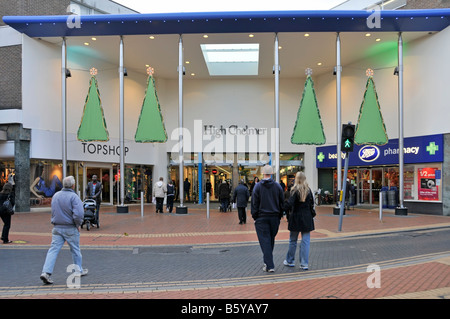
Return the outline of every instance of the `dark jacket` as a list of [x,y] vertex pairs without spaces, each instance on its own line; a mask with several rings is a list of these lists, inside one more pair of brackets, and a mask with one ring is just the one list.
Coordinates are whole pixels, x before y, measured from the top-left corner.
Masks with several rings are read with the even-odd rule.
[[93,187],[93,183],[92,181],[88,183],[85,191],[86,197],[92,197],[92,198],[101,200],[102,198],[102,183],[98,181],[96,183],[95,194],[96,195],[92,196]]
[[167,196],[174,196],[175,194],[175,185],[171,184],[172,185],[168,184],[167,185]]
[[314,224],[313,217],[311,213],[311,209],[314,205],[313,198],[311,191],[310,191],[305,200],[305,202],[301,202],[299,196],[299,192],[294,192],[284,204],[284,208],[287,213],[288,223],[288,230],[290,231],[309,232],[315,229]]
[[247,207],[248,200],[250,196],[250,194],[248,189],[244,184],[240,184],[235,188],[234,192],[232,202],[235,202],[237,207]]
[[260,217],[267,216],[276,216],[279,218],[281,218],[283,214],[284,193],[281,187],[277,182],[272,179],[264,179],[255,185],[253,190],[251,204],[251,212],[252,216],[255,220]]
[[224,182],[220,184],[219,189],[218,195],[220,199],[223,199],[230,198],[230,188],[228,184],[229,183]]

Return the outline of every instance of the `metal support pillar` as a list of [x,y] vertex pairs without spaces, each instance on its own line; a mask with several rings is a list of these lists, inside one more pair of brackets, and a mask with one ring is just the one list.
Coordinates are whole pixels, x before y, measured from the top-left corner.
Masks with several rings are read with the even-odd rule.
[[[336,103],[336,107],[337,121],[336,125],[337,129],[337,183],[338,191],[337,189],[338,196],[340,193],[340,188],[342,184],[342,168],[341,145],[341,86],[341,73],[342,69],[341,62],[341,45],[340,36],[337,32],[336,45]],[[341,204],[341,202],[338,202],[338,208]]]
[[62,174],[63,180],[67,175],[67,114],[66,116],[67,108],[67,58],[66,39],[67,38],[63,37],[62,46],[62,56],[61,60],[62,64],[61,71],[61,97],[62,125],[62,163],[63,167]]
[[123,36],[120,36],[119,55],[119,138],[120,160],[120,206],[117,206],[117,213],[128,213],[128,206],[124,206],[125,192],[125,171],[124,164],[125,160],[124,133],[124,47]]
[[179,128],[179,187],[179,193],[180,205],[176,209],[176,214],[187,214],[187,207],[183,206],[184,198],[184,160],[183,137],[183,77],[184,73],[183,60],[183,48],[182,35],[180,34],[178,47],[179,51],[178,76],[179,74],[179,112],[178,116]]
[[[342,225],[344,212],[345,206],[346,183],[346,179],[344,179],[344,182],[342,188],[342,195],[340,207],[338,231],[340,232],[342,229]],[[345,162],[344,169],[344,177],[346,177],[348,173],[349,157],[350,153],[348,152],[346,152]]]
[[404,124],[403,119],[403,47],[402,34],[400,31],[398,38],[398,107],[399,129],[399,206],[395,210],[395,215],[407,215],[407,208],[403,206],[404,200],[404,139],[403,128]]
[[275,128],[275,180],[280,183],[280,120],[279,115],[280,117],[279,102],[279,78],[280,74],[279,57],[279,45],[278,36],[279,35],[275,34],[274,51],[274,64],[275,86]]

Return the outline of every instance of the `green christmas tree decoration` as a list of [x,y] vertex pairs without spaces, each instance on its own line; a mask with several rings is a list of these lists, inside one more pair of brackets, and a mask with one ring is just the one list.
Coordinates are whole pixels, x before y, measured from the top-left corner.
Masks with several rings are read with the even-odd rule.
[[291,137],[291,144],[324,145],[326,141],[317,101],[312,78],[311,79],[312,70],[308,68],[306,71],[307,76],[303,93],[293,133]]
[[109,141],[109,135],[107,129],[100,97],[97,80],[95,76],[98,71],[93,67],[90,71],[91,76],[88,94],[85,103],[81,122],[77,134],[77,139],[84,142],[91,141]]
[[167,136],[161,111],[160,106],[155,87],[155,82],[153,76],[154,71],[151,67],[147,69],[148,76],[147,87],[141,111],[135,136],[135,141],[142,143],[151,143],[158,142],[163,143],[167,141]]
[[388,138],[385,126],[381,112],[378,98],[373,77],[373,70],[369,69],[365,72],[368,78],[364,95],[363,101],[361,105],[355,133],[355,143],[359,145],[365,144],[372,145],[384,145],[388,143]]

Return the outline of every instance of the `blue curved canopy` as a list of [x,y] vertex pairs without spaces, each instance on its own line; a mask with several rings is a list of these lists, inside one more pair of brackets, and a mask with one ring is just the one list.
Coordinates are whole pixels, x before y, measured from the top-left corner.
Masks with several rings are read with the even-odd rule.
[[426,10],[385,10],[374,13],[380,14],[377,27],[373,28],[369,27],[368,21],[377,22],[371,12],[362,10],[348,11],[331,10],[311,11],[275,11],[229,12],[173,13],[143,14],[62,16],[6,16],[2,18],[4,22],[18,31],[32,37],[52,37],[120,35],[159,34],[223,33],[260,32],[389,32],[441,31],[450,25],[450,9],[428,9]]

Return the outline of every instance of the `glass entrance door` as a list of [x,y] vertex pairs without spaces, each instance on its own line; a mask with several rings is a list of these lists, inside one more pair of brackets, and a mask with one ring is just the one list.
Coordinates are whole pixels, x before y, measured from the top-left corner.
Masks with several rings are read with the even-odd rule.
[[379,204],[379,193],[381,189],[383,177],[383,168],[368,168],[366,169],[358,169],[358,190],[357,188],[358,196],[358,204]]
[[359,204],[370,204],[370,196],[371,182],[370,184],[371,178],[371,170],[369,169],[359,169],[358,176],[358,192]]
[[381,190],[383,177],[383,169],[381,168],[374,168],[370,171],[372,171],[372,180],[371,187],[372,185],[371,194],[371,203],[374,204],[379,204],[379,195]]
[[84,167],[83,174],[83,188],[79,191],[81,191],[81,198],[85,198],[85,192],[87,185],[91,180],[93,175],[97,175],[97,179],[102,183],[102,202],[105,203],[113,204],[113,170],[112,165],[105,166],[101,166],[97,164],[93,164],[85,163],[83,169]]

